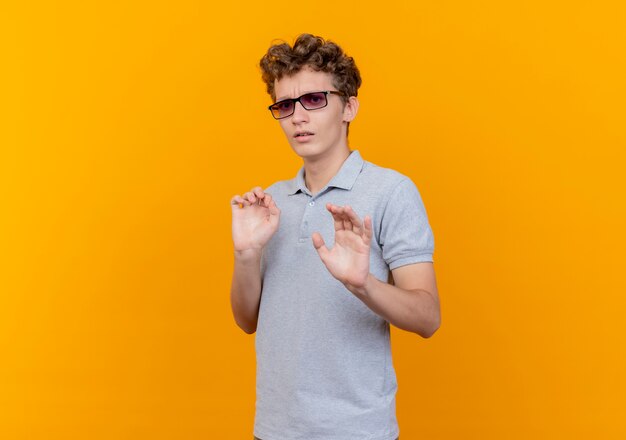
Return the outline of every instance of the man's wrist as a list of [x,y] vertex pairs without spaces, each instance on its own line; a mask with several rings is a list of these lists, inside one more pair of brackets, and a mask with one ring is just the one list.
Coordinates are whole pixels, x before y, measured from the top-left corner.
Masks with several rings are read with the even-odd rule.
[[364,282],[362,285],[358,286],[346,284],[346,288],[358,297],[365,297],[369,296],[373,286],[378,280],[369,272]]
[[262,254],[263,248],[249,248],[251,249],[237,250],[235,248],[234,254],[235,260],[244,263],[248,262],[252,262],[260,260]]

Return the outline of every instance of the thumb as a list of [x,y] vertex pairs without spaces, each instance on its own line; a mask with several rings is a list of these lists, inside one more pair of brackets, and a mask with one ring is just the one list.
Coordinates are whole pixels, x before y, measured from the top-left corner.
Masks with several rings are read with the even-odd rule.
[[273,200],[272,200],[268,208],[269,208],[269,215],[270,213],[269,219],[270,223],[274,225],[277,225],[279,221],[280,217],[280,210],[276,205]]
[[273,200],[272,200],[269,205],[268,208],[271,216],[279,216],[281,211],[280,210],[277,206]]
[[316,232],[312,234],[312,238],[313,244],[323,262],[325,262],[326,259],[329,253],[329,251],[325,245],[325,243],[321,235],[317,232]]

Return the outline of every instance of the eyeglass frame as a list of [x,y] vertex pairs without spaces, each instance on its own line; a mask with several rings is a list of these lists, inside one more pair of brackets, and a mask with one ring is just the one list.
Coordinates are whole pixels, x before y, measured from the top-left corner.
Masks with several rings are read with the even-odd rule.
[[[291,116],[295,113],[296,103],[300,103],[303,108],[308,111],[317,110],[328,106],[328,95],[332,94],[340,96],[346,96],[346,94],[340,91],[328,90],[324,91],[320,91],[310,92],[304,94],[297,98],[289,98],[278,101],[268,106],[268,109],[272,115],[276,120],[284,119]],[[325,106],[317,107],[313,109],[307,109],[305,105],[302,103],[301,99],[305,96],[317,93],[323,93],[326,101]],[[275,105],[290,101],[294,104],[292,113],[288,115],[280,117],[276,117],[272,109]]]

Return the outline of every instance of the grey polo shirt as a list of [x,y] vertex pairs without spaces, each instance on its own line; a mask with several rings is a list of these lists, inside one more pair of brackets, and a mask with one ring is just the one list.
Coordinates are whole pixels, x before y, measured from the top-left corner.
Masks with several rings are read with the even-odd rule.
[[313,232],[320,232],[329,250],[334,244],[334,223],[325,206],[327,202],[339,205],[350,205],[362,220],[368,213],[373,219],[374,236],[371,246],[370,272],[380,280],[387,281],[390,269],[414,263],[433,261],[434,239],[419,192],[411,180],[399,173],[364,161],[358,151],[353,151],[329,184],[314,196],[306,187],[302,168],[293,180],[277,182],[266,189],[281,210],[279,228],[265,248],[261,262],[263,282],[255,344],[257,359],[256,405],[254,434],[264,440],[393,440],[400,434],[395,411],[396,377],[391,356],[389,323],[372,311],[329,273],[314,248],[311,237]]

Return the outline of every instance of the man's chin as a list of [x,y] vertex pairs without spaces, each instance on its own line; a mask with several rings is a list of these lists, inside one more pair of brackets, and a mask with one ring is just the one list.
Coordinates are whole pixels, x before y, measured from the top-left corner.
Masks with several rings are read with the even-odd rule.
[[322,149],[317,146],[313,144],[293,144],[292,142],[291,147],[295,154],[304,159],[309,159],[319,157],[323,153]]

